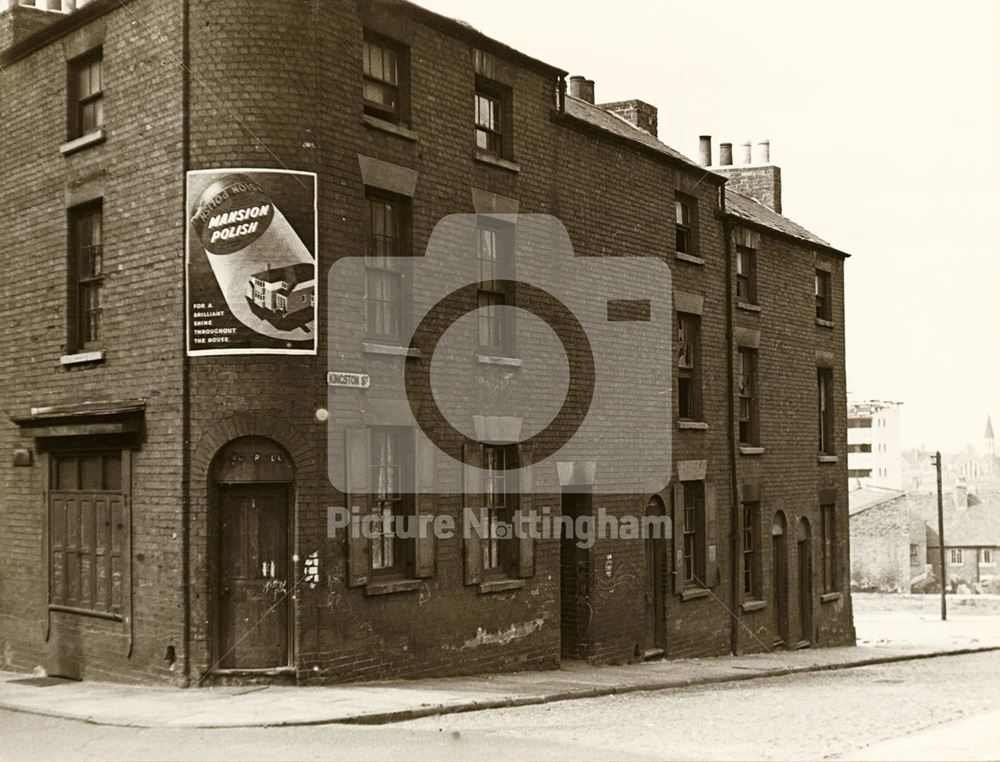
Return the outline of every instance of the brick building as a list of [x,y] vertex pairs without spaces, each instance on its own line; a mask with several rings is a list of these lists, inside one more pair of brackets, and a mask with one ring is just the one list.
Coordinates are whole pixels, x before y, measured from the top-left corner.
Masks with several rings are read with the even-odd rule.
[[[11,455],[0,462],[0,532],[9,545],[0,567],[0,667],[85,677],[197,684],[222,679],[263,678],[304,682],[553,667],[566,657],[618,662],[658,655],[680,657],[854,642],[849,591],[843,288],[844,254],[781,215],[780,171],[768,161],[733,165],[726,155],[712,168],[709,139],[697,164],[657,139],[656,110],[640,100],[595,106],[593,83],[526,56],[462,24],[403,2],[179,0],[97,0],[59,9],[9,2],[0,17],[1,197],[9,216],[3,239],[13,276],[5,279],[1,442]],[[327,272],[342,258],[391,252],[421,255],[441,218],[457,213],[478,214],[491,241],[513,214],[549,214],[561,221],[578,257],[655,256],[670,268],[676,349],[661,382],[672,388],[672,463],[655,492],[596,494],[588,462],[535,464],[533,502],[569,515],[662,513],[673,519],[672,539],[599,540],[587,550],[556,539],[522,540],[497,552],[459,539],[405,542],[328,537],[327,508],[351,502],[371,509],[460,517],[483,493],[407,424],[406,401],[384,395],[385,379],[431,362],[397,336],[408,302],[394,297],[392,272],[371,272],[367,334],[360,342],[338,330],[323,309],[296,309],[302,338],[288,354],[277,337],[261,353],[198,353],[185,326],[215,319],[207,306],[192,307],[185,284],[185,246],[201,231],[186,194],[198,172],[225,173],[224,193],[258,192],[257,170],[295,170],[296,192],[312,199],[318,231],[307,236],[308,215],[260,209],[268,228],[300,233],[299,261],[269,262],[234,279],[243,293],[260,274],[313,261],[320,276],[304,293],[323,303]],[[520,360],[487,320],[473,375],[488,382],[517,373]],[[498,459],[531,462],[515,436],[488,436],[464,461],[495,487]],[[389,471],[432,488],[407,502],[366,480]],[[367,378],[355,388],[328,387],[330,358]],[[337,490],[327,474],[329,462],[340,462],[354,487]],[[329,417],[345,417],[348,436],[329,439]],[[626,416],[610,422],[606,437],[620,436]],[[221,323],[201,336],[229,336]],[[613,274],[594,286],[612,290]]]

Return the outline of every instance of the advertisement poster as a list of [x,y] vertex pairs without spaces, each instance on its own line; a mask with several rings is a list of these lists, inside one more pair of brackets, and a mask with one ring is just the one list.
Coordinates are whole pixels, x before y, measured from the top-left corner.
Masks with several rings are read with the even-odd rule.
[[316,186],[316,173],[282,170],[229,168],[191,171],[187,175],[187,349],[190,356],[236,354],[317,354],[318,296]]

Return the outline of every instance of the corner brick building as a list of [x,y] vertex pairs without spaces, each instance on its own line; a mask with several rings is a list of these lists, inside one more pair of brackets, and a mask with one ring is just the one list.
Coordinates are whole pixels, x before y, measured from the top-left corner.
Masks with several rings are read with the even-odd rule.
[[[8,546],[0,567],[0,667],[88,678],[198,684],[222,680],[334,681],[554,667],[563,659],[621,662],[640,658],[702,656],[854,642],[849,580],[842,252],[780,215],[780,172],[768,161],[732,165],[730,146],[714,167],[708,138],[696,164],[657,139],[656,108],[637,100],[595,106],[593,83],[529,57],[462,24],[407,3],[380,1],[94,0],[63,6],[7,1],[0,17],[0,196],[8,215],[2,238],[10,270],[3,287],[4,354],[0,396],[0,532]],[[318,309],[315,353],[191,356],[184,324],[192,317],[185,290],[188,172],[253,168],[315,173],[319,304],[337,260],[372,253],[373,240],[419,257],[440,219],[455,213],[477,214],[502,233],[505,214],[549,214],[562,222],[578,257],[657,257],[669,266],[672,285],[673,368],[661,381],[672,389],[672,467],[655,493],[603,495],[589,492],[587,463],[535,465],[533,502],[570,515],[663,513],[674,521],[672,539],[598,541],[589,550],[552,538],[522,542],[496,559],[459,537],[409,545],[328,537],[327,508],[349,502],[374,508],[391,502],[366,481],[399,436],[411,455],[394,464],[403,476],[435,488],[399,509],[459,518],[475,488],[404,428],[403,401],[382,396],[382,378],[431,359],[399,343],[381,323],[378,340],[347,341]],[[517,357],[486,331],[476,374],[517,374]],[[370,375],[371,389],[328,388],[330,356]],[[328,475],[328,460],[344,460],[357,494],[335,490]],[[328,438],[327,410],[350,418],[346,443]],[[524,455],[514,444],[472,455],[487,473],[486,458]]]

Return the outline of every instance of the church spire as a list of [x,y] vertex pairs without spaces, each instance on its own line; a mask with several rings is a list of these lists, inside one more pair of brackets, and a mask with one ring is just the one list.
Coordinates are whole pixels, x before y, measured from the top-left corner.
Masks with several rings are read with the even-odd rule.
[[991,418],[988,414],[985,433],[984,438],[990,440],[994,440],[994,435]]

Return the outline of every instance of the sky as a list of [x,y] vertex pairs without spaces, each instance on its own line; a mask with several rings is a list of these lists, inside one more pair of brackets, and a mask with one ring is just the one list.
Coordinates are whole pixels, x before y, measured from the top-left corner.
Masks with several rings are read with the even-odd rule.
[[713,135],[713,146],[730,141],[739,163],[743,141],[771,140],[771,161],[782,168],[783,213],[850,255],[845,270],[848,393],[852,397],[902,401],[902,444],[951,451],[970,443],[981,447],[987,413],[1000,430],[1000,183],[1000,0],[698,0],[595,2],[591,0],[417,0],[427,8],[468,22],[484,33],[551,64],[595,80],[598,103],[637,97],[659,107],[659,138],[690,157],[697,157],[698,135]]

